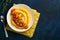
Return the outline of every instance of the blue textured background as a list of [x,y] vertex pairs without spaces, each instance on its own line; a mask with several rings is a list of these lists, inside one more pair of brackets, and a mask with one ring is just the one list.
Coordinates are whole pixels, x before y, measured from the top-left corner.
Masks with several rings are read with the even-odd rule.
[[[9,6],[5,9],[8,9],[6,10],[5,11],[4,15],[6,16],[7,11],[12,5],[14,3],[22,3],[26,4],[32,8],[37,10],[39,10],[37,11],[41,13],[41,15],[39,19],[38,24],[36,28],[34,36],[31,38],[26,37],[12,32],[8,31],[9,37],[10,38],[6,38],[5,39],[4,34],[1,22],[0,23],[0,40],[60,40],[60,0],[12,0],[12,2],[9,2]],[[0,16],[1,14],[2,11],[1,10],[1,5],[0,8]]]

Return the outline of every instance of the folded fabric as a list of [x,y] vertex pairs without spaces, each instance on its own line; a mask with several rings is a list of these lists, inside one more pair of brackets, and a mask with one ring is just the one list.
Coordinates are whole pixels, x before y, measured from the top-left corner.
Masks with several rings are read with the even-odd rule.
[[7,23],[6,28],[6,29],[13,32],[24,35],[30,38],[32,38],[35,30],[36,29],[36,25],[37,25],[40,14],[40,13],[37,12],[37,10],[32,9],[34,13],[34,22],[31,28],[28,30],[24,32],[17,32],[11,29],[8,25]]

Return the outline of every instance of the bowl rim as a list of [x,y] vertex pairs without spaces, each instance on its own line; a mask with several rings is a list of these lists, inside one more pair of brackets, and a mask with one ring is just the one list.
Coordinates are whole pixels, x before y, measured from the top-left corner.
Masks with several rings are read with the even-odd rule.
[[[7,22],[10,28],[13,29],[14,31],[16,31],[16,32],[23,32],[29,30],[31,28],[34,21],[34,14],[33,14],[34,13],[33,10],[27,5],[26,4],[17,4],[11,7],[10,9],[8,10],[8,12],[7,12]],[[22,30],[20,29],[18,30],[18,28],[16,29],[16,27],[12,27],[13,25],[11,24],[11,21],[10,21],[11,20],[10,18],[12,18],[8,16],[10,14],[12,8],[17,7],[17,6],[21,6],[21,7],[23,6],[29,9],[28,9],[32,17],[31,17],[32,18],[30,24],[31,26],[28,27],[27,29],[24,29]],[[9,19],[10,19],[10,20]],[[9,22],[10,22],[10,23]]]

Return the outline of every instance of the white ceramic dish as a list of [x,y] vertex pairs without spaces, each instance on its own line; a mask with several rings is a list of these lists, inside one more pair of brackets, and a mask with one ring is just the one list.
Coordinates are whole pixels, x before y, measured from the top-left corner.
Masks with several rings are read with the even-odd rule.
[[[32,25],[34,21],[34,14],[32,13],[34,13],[32,9],[28,6],[24,4],[17,4],[13,6],[9,9],[9,10],[7,14],[7,22],[9,26],[9,27],[17,32],[22,32],[26,31],[31,28]],[[31,19],[29,25],[28,23],[28,28],[26,29],[19,29],[12,25],[11,22],[11,17],[10,13],[12,8],[18,8],[19,6],[20,8],[23,7],[27,8],[31,15]]]

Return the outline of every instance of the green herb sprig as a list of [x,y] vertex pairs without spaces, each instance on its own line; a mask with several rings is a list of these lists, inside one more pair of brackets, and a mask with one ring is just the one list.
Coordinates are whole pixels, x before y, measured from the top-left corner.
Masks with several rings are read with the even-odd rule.
[[11,0],[6,0],[6,2],[2,4],[3,6],[2,11],[2,15],[4,12],[7,8],[9,2],[11,2]]

